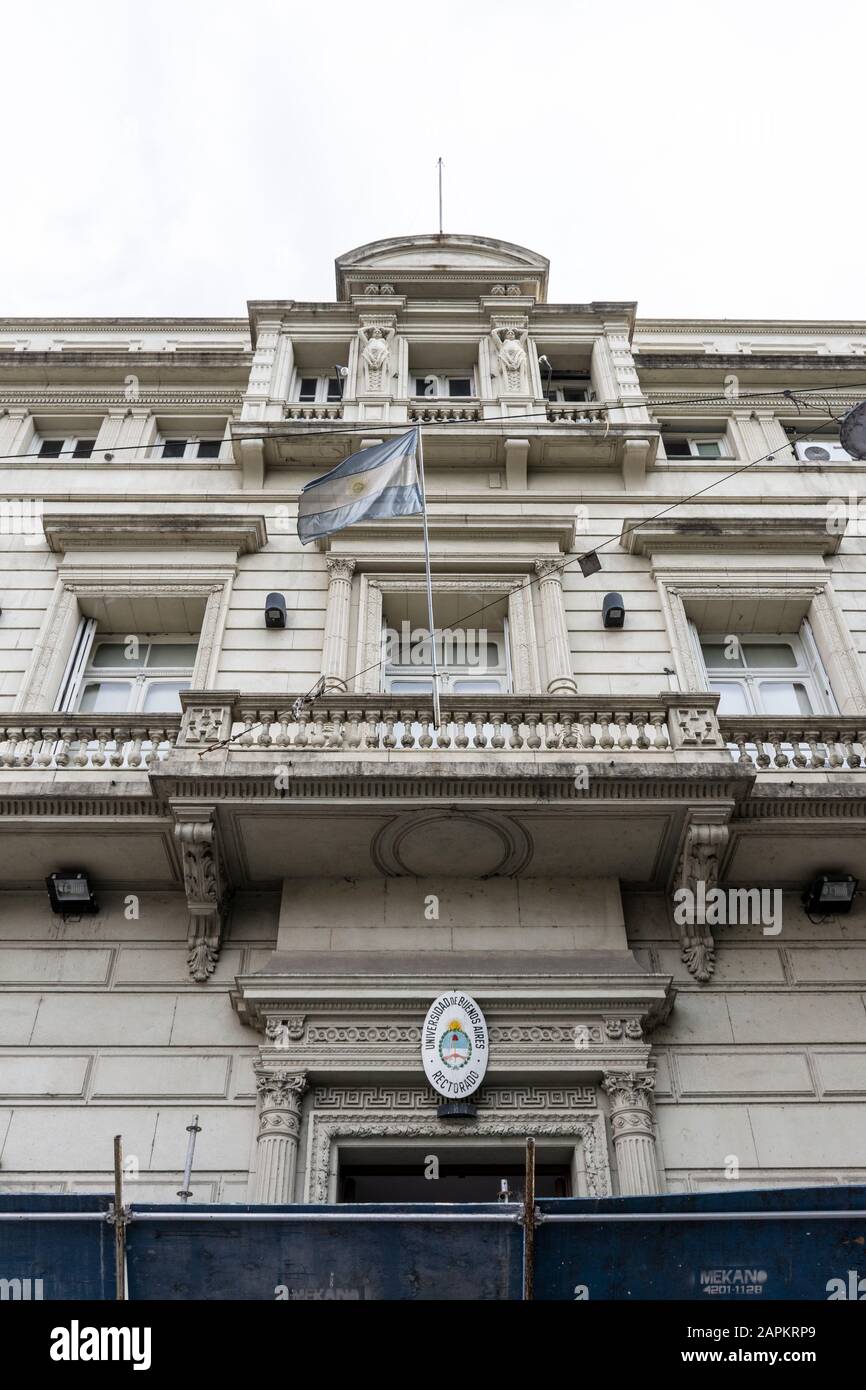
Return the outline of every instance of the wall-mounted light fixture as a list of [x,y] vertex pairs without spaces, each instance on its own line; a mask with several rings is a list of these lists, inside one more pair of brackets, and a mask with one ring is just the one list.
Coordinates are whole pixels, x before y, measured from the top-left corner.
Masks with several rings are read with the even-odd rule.
[[286,628],[286,605],[284,595],[278,592],[272,592],[267,595],[264,609],[265,625],[269,628]]
[[96,913],[99,909],[85,872],[72,870],[55,872],[49,875],[46,880],[52,911],[64,916]]
[[615,592],[609,592],[603,598],[603,624],[605,628],[623,628],[625,619],[625,609],[622,594]]
[[858,886],[858,880],[849,874],[833,873],[826,873],[816,877],[802,895],[802,901],[807,913],[822,916],[834,915],[850,912]]

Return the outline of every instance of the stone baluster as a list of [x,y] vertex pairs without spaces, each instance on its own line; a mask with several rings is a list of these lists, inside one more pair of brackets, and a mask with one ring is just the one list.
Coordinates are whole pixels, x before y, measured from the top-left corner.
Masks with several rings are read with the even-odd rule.
[[653,1195],[661,1191],[656,1150],[653,1106],[654,1072],[611,1072],[605,1074],[602,1084],[609,1100],[611,1129],[618,1170],[620,1195]]
[[288,1204],[294,1200],[294,1186],[300,1130],[302,1098],[307,1088],[306,1076],[302,1073],[258,1067],[256,1071],[259,1102],[258,1119],[256,1182],[255,1202],[265,1204]]
[[325,622],[321,673],[329,688],[346,691],[347,686],[349,619],[351,603],[352,577],[357,563],[351,559],[327,556],[325,561],[329,578]]

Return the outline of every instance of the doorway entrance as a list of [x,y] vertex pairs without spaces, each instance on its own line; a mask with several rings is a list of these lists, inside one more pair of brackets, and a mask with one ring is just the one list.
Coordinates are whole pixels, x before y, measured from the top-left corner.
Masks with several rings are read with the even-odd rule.
[[[522,1200],[525,1172],[523,1146],[459,1148],[452,1142],[445,1146],[428,1139],[422,1147],[395,1150],[340,1146],[337,1197],[339,1203],[471,1203]],[[566,1149],[538,1149],[536,1157],[536,1196],[541,1197],[569,1197],[573,1194],[572,1157]]]

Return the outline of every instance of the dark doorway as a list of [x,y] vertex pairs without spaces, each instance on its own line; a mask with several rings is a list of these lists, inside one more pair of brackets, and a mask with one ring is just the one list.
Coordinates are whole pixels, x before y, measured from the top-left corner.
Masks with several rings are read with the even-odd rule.
[[[440,1163],[437,1177],[425,1176],[425,1163],[417,1162],[413,1164],[364,1166],[348,1164],[339,1172],[338,1201],[342,1203],[433,1203],[494,1202],[501,1198],[503,1180],[507,1183],[509,1201],[522,1201],[525,1168],[519,1163],[472,1165],[453,1163]],[[540,1197],[567,1197],[571,1195],[570,1165],[549,1163],[536,1165],[536,1195]]]

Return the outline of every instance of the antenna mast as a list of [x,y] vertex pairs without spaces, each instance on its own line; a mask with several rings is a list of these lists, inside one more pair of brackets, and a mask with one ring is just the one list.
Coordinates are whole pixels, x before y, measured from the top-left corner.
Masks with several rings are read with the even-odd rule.
[[443,175],[443,161],[440,156],[437,161],[438,171],[438,187],[439,209],[439,235],[443,235],[443,187],[442,183]]

